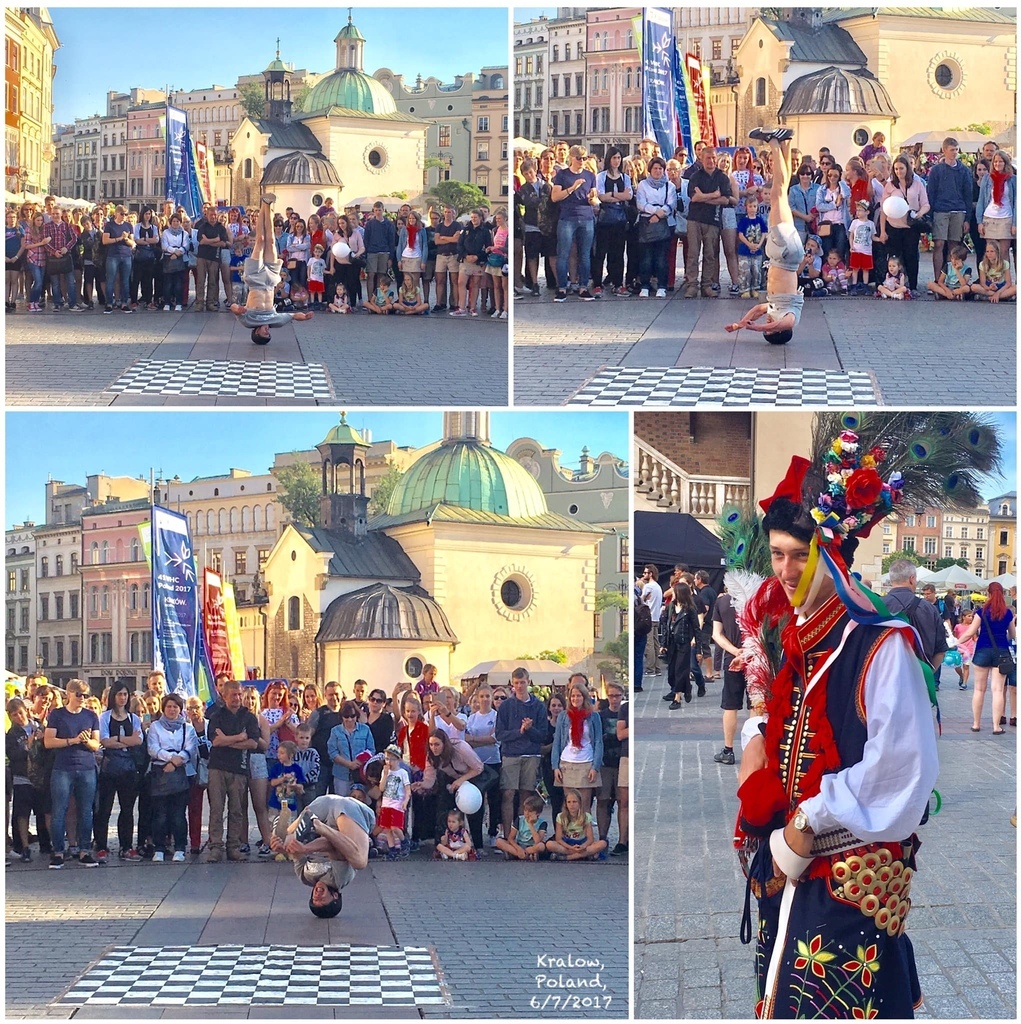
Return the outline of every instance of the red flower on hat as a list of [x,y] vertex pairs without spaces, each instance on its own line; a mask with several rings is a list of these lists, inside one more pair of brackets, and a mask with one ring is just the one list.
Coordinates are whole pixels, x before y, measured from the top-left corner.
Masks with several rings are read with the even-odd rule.
[[858,469],[847,479],[845,499],[849,509],[862,509],[874,504],[880,495],[883,485],[882,479],[875,469]]

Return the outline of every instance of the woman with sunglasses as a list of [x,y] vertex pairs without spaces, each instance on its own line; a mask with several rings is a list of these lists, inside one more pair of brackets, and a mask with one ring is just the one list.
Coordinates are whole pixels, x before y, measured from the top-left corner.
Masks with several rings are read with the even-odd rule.
[[345,701],[341,709],[341,723],[332,730],[329,738],[328,749],[329,758],[332,765],[333,785],[333,793],[342,796],[349,796],[352,782],[358,781],[362,763],[359,759],[359,755],[366,752],[372,756],[376,751],[372,733],[367,724],[358,722],[359,712],[357,704],[352,701]]
[[814,219],[815,197],[818,189],[812,182],[813,174],[812,169],[806,164],[802,164],[797,170],[797,180],[792,183],[788,191],[788,198],[794,223],[803,244],[807,241],[810,230],[810,224]]
[[395,731],[393,715],[385,711],[386,696],[383,690],[377,688],[370,691],[368,698],[368,706],[369,710],[366,723],[373,737],[375,751],[383,751],[392,741]]

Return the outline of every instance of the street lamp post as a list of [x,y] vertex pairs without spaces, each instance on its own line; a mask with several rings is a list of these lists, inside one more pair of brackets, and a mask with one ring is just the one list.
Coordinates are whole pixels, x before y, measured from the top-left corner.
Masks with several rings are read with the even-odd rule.
[[235,152],[228,146],[225,152],[225,157],[224,161],[227,168],[229,182],[228,205],[233,206],[233,179],[232,170],[235,160]]
[[470,183],[471,177],[472,153],[472,141],[471,118],[462,118],[462,126],[468,134],[468,166],[465,181]]

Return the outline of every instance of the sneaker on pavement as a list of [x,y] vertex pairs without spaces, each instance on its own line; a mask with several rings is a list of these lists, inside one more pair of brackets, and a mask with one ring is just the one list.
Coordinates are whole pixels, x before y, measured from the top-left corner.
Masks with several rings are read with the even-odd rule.
[[105,849],[97,851],[96,858],[99,864],[107,864],[109,857],[109,851]]
[[84,866],[90,868],[99,866],[99,861],[93,856],[91,852],[86,851],[79,856],[79,863]]
[[30,849],[26,848],[21,852],[20,858],[23,863],[30,863],[32,860],[32,854]]
[[163,308],[163,311],[171,311],[171,307],[169,304],[165,304],[162,308]]
[[562,290],[558,290],[555,295],[554,302],[562,302],[566,301],[567,297],[567,292]]
[[177,303],[174,307],[174,311],[182,311],[182,305]]
[[649,288],[642,288],[639,294],[639,298],[648,298],[650,294]]
[[242,853],[246,854],[250,853],[250,846],[247,842],[240,845],[238,850]]
[[120,850],[118,854],[119,859],[127,861],[137,861],[141,859],[139,853],[134,849],[128,849],[126,850]]
[[500,319],[505,320],[509,319],[508,318],[508,313],[506,310],[502,310],[500,314]]
[[106,305],[104,309],[104,314],[109,314],[113,312],[113,307],[110,305]]
[[62,854],[58,853],[54,853],[50,855],[49,869],[62,869],[64,865],[64,858]]
[[184,851],[177,851],[173,854],[172,861],[178,863],[183,863],[186,859]]
[[630,296],[630,291],[626,288],[622,286],[615,289],[613,293],[616,296],[621,297]]
[[578,293],[578,297],[583,301],[595,301],[596,296],[591,293],[588,289],[581,289]]
[[267,858],[273,855],[271,848],[264,843],[259,843],[257,850],[257,855],[261,858]]
[[164,863],[164,852],[156,851],[153,855],[152,859],[153,863]]
[[668,710],[675,710],[679,709],[684,705],[678,700],[672,697],[671,702],[668,706]]
[[714,755],[714,761],[721,764],[734,765],[735,763],[735,755],[732,748],[723,747],[721,751]]
[[617,856],[626,855],[628,852],[628,844],[620,842],[618,842],[611,851],[611,856]]
[[656,294],[656,298],[666,298],[666,290],[662,288],[658,288]]

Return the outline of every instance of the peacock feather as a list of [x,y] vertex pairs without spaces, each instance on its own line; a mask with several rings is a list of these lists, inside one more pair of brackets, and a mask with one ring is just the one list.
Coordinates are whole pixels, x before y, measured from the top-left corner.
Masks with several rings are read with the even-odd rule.
[[[812,466],[820,466],[833,441],[843,430],[854,430],[858,435],[861,452],[881,447],[886,455],[877,468],[885,480],[894,473],[902,474],[904,499],[913,507],[974,509],[981,503],[981,476],[999,469],[1002,456],[1001,445],[991,421],[982,415],[964,411],[866,412],[826,412],[816,417],[813,435]],[[815,486],[819,480],[810,479],[805,486]]]

